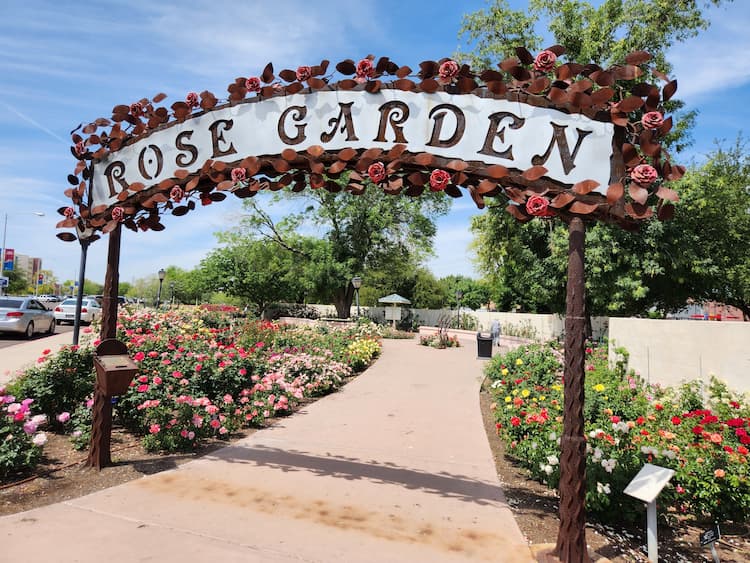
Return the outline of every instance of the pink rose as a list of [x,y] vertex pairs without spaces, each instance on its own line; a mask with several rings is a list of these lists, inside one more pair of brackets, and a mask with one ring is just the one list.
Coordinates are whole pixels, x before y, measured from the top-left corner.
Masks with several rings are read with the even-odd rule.
[[546,198],[537,195],[533,195],[527,200],[526,205],[526,209],[529,214],[535,216],[549,216],[550,212],[548,210],[549,202]]
[[649,129],[658,129],[664,122],[663,115],[659,112],[655,111],[651,111],[643,115],[641,122],[644,128]]
[[63,412],[56,416],[57,419],[60,423],[64,423],[70,420],[71,416],[69,412]]
[[199,97],[197,93],[195,92],[190,92],[186,95],[186,99],[185,102],[190,108],[194,108],[199,106]]
[[384,180],[386,176],[386,172],[384,164],[381,162],[375,162],[368,167],[368,175],[372,182],[376,183],[380,183]]
[[245,86],[248,92],[259,92],[261,89],[261,80],[257,77],[250,77],[246,79]]
[[630,176],[632,180],[642,185],[647,186],[653,183],[658,178],[658,174],[655,168],[646,164],[642,164],[637,166],[631,171]]
[[554,52],[548,50],[544,50],[535,57],[534,63],[534,69],[538,71],[545,72],[553,70],[555,66],[555,62],[557,58]]
[[134,116],[134,117],[138,117],[143,115],[143,108],[140,102],[136,102],[130,105],[130,114]]
[[76,154],[76,155],[81,156],[86,153],[86,149],[84,141],[80,141],[74,145],[74,150]]
[[432,170],[429,181],[430,185],[431,191],[443,191],[447,187],[450,182],[451,178],[450,174],[444,170],[440,169]]
[[356,72],[356,76],[355,80],[361,84],[374,75],[374,70],[372,62],[370,59],[361,59],[357,65]]
[[151,424],[149,428],[150,435],[151,434],[157,434],[160,432],[161,428],[159,424]]
[[303,82],[307,80],[312,77],[312,72],[311,67],[307,66],[299,66],[296,71],[296,77],[298,81]]
[[113,208],[111,213],[112,217],[112,220],[118,222],[122,221],[124,217],[124,212],[123,208],[118,206]]
[[176,186],[171,189],[170,194],[170,198],[176,203],[180,203],[180,202],[184,196],[184,192],[182,188],[178,186]]
[[440,65],[438,74],[439,74],[438,82],[441,84],[448,84],[458,75],[459,67],[458,63],[452,60],[449,60],[444,62]]
[[239,167],[237,168],[233,168],[231,172],[231,178],[234,183],[245,181],[246,177],[246,169]]
[[64,216],[68,218],[73,218],[75,215],[75,211],[73,207],[66,207],[66,209],[64,211]]

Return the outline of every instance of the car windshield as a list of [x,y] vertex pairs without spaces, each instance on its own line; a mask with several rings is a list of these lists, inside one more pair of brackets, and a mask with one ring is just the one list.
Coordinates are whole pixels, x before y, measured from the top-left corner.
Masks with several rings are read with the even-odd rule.
[[5,308],[17,308],[15,309],[21,308],[22,304],[23,304],[23,300],[15,299],[0,298],[0,307]]
[[75,306],[76,304],[76,299],[67,299],[61,304],[64,306]]

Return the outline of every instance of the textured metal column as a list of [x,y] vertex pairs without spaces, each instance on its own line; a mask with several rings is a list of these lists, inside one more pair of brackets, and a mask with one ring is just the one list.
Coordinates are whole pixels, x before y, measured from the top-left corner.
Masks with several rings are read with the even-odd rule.
[[116,228],[109,233],[109,240],[107,266],[102,303],[103,312],[101,334],[101,340],[116,338],[117,317],[118,309],[119,277],[119,271],[121,232],[121,226],[119,223]]
[[571,563],[589,562],[585,536],[585,464],[586,466],[583,410],[584,404],[585,322],[585,279],[584,264],[585,226],[581,218],[575,217],[569,223],[569,246],[565,328],[564,403],[563,435],[561,442],[560,481],[559,485],[560,501],[560,524],[557,542],[554,553],[562,562]]

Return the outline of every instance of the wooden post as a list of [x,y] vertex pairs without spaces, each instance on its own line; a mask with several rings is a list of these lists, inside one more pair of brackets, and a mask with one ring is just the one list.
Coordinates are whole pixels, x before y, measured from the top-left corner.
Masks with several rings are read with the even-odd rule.
[[[112,408],[111,397],[105,395],[103,391],[97,383],[94,390],[94,403],[92,409],[92,431],[90,447],[86,465],[100,470],[112,464],[110,451],[112,418]],[[119,282],[119,267],[121,232],[121,225],[119,225],[109,233],[109,239],[108,256],[102,306],[103,310],[101,335],[101,340],[116,338]]]
[[585,537],[585,494],[586,490],[585,471],[586,466],[583,409],[584,405],[585,355],[585,275],[584,266],[585,226],[581,218],[575,217],[569,222],[569,246],[565,328],[564,404],[563,434],[561,444],[560,481],[559,485],[560,503],[559,513],[560,523],[557,541],[553,554],[565,563],[590,563]]

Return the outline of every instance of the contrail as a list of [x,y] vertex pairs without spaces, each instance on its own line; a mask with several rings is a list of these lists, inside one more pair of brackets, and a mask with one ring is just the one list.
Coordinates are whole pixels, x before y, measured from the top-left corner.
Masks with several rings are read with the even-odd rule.
[[61,137],[49,129],[45,127],[30,117],[29,117],[16,109],[5,102],[0,101],[0,103],[13,113],[19,117],[26,121],[45,133],[68,146],[72,143],[72,142]]

